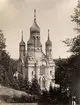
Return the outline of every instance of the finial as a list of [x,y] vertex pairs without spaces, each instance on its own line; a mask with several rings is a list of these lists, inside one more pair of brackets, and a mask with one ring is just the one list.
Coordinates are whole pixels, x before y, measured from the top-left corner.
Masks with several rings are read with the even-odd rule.
[[22,32],[22,42],[23,40],[23,30]]
[[36,22],[36,9],[34,9],[34,22]]
[[48,28],[48,41],[49,39],[49,34],[50,30]]

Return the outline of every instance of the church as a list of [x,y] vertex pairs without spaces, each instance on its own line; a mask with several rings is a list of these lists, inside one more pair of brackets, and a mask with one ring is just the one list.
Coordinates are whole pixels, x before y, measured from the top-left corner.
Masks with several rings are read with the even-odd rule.
[[45,89],[49,90],[50,85],[52,85],[54,88],[55,84],[55,66],[52,55],[52,42],[50,40],[49,29],[48,32],[48,38],[46,42],[45,43],[45,54],[42,49],[42,45],[40,39],[40,28],[37,23],[36,18],[36,10],[34,10],[34,21],[31,27],[30,28],[30,36],[27,42],[27,47],[23,39],[23,31],[22,34],[21,42],[19,44],[19,64],[23,66],[19,66],[18,70],[20,74],[21,73],[24,79],[25,77],[26,79],[26,76],[31,83],[32,79],[36,77],[40,86],[41,90]]

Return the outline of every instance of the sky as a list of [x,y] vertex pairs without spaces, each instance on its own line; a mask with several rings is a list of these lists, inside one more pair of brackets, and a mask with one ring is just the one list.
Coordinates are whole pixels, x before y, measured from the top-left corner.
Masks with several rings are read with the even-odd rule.
[[0,29],[2,29],[4,34],[4,36],[6,39],[6,45],[7,45],[6,49],[9,54],[12,58],[18,58],[19,56],[19,43],[21,40],[21,32],[23,31],[24,36],[24,40],[26,44],[28,40],[30,35],[30,27],[32,26],[34,19],[34,9],[36,9],[37,13],[36,12],[37,24],[39,25],[41,32],[40,31],[41,41],[43,46],[43,50],[45,53],[45,43],[47,39],[48,33],[48,28],[50,31],[50,39],[52,42],[52,54],[54,59],[59,57],[64,58],[68,57],[70,54],[71,53],[67,52],[68,49],[64,43],[61,42],[67,38],[71,38],[75,36],[76,36],[76,32],[72,29],[77,26],[72,22],[71,21],[71,16],[74,12],[74,8],[75,8],[77,4],[77,0],[0,0]]

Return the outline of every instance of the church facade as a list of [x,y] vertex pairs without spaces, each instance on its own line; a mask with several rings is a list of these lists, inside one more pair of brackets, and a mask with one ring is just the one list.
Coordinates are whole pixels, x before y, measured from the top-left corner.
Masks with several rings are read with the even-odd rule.
[[40,86],[41,90],[45,89],[49,90],[50,85],[55,86],[55,66],[52,55],[52,42],[50,41],[49,30],[48,31],[48,38],[46,42],[45,43],[45,54],[42,49],[42,45],[40,39],[40,28],[37,23],[36,18],[36,10],[34,10],[34,20],[33,24],[30,29],[30,36],[28,41],[27,42],[27,48],[26,45],[23,39],[23,31],[22,33],[22,37],[21,41],[19,45],[19,64],[22,65],[20,69],[20,67],[18,68],[20,73],[22,74],[23,78],[26,78],[26,76],[31,83],[32,79],[36,77]]

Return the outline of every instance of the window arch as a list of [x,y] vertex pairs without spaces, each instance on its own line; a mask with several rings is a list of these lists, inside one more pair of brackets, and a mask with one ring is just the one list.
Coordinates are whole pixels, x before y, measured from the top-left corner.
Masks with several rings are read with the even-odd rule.
[[41,86],[41,76],[39,79],[39,83]]
[[50,70],[50,74],[52,74],[52,70]]
[[32,77],[34,73],[33,72],[32,70]]
[[39,36],[37,36],[37,39],[39,39]]
[[42,80],[42,87],[45,88],[46,87],[45,84],[45,77],[43,77]]
[[42,63],[42,66],[40,68],[40,75],[44,75],[45,73],[45,67]]
[[33,36],[33,39],[35,39],[35,36]]

